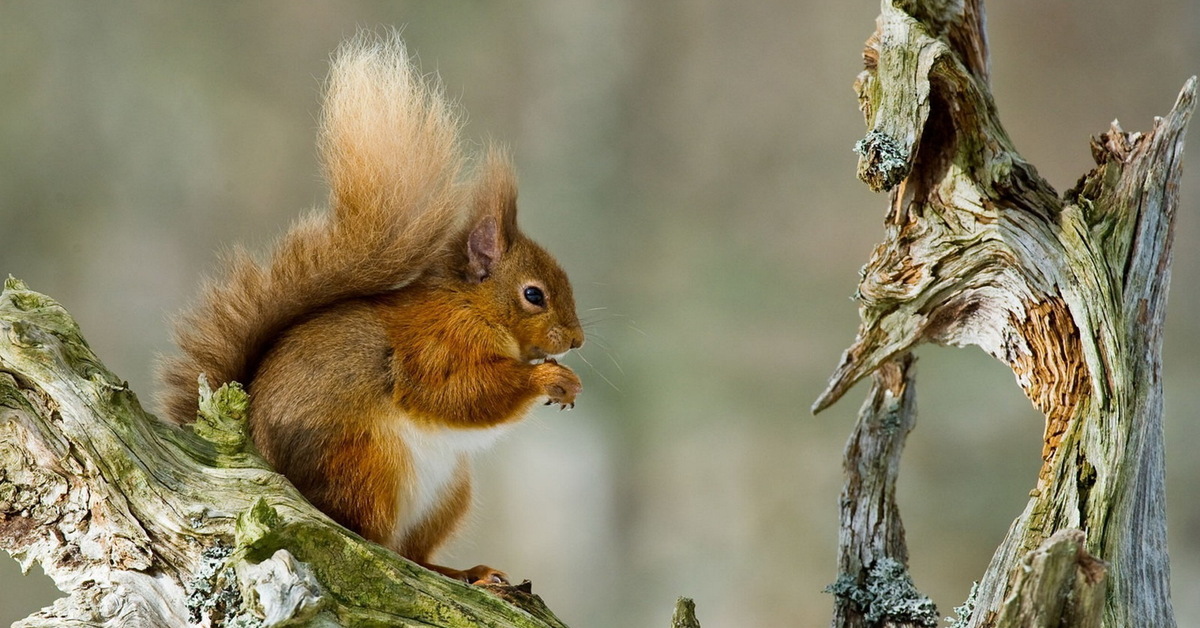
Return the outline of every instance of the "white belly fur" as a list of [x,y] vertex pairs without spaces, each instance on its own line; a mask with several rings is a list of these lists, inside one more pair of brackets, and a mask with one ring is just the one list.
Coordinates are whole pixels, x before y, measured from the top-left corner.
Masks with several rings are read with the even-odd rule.
[[482,429],[459,429],[420,426],[405,416],[400,416],[394,424],[407,449],[412,475],[410,479],[401,483],[399,518],[393,530],[393,542],[398,547],[414,526],[422,522],[439,502],[443,493],[449,489],[457,468],[473,454],[491,446],[510,428],[511,424]]

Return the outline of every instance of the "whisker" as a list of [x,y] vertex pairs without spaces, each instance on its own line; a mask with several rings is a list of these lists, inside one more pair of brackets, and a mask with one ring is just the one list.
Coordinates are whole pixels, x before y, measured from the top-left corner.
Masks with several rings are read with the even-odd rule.
[[603,335],[598,333],[593,330],[587,330],[585,327],[586,333],[586,337],[589,342],[594,341],[602,345],[607,345],[607,339]]
[[602,349],[608,359],[623,376],[625,373],[617,358],[617,353],[604,336],[596,334],[591,334],[588,339],[595,346]]
[[613,353],[611,351],[606,353],[609,360],[619,372],[623,375],[625,374],[624,370],[616,359]]
[[592,372],[599,376],[603,380],[616,392],[620,393],[621,389],[617,386],[606,376],[591,363],[581,352],[577,352],[577,354],[581,360],[591,368]]
[[612,317],[611,313],[601,311],[596,314],[590,315],[580,316],[581,324],[588,325],[606,321]]

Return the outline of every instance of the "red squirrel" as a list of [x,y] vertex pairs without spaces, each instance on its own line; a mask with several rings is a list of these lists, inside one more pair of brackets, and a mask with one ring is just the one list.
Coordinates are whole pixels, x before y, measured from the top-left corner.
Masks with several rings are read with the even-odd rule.
[[162,406],[169,418],[182,425],[196,420],[198,377],[203,373],[214,387],[234,380],[248,387],[250,432],[259,452],[318,508],[351,530],[437,572],[469,582],[506,582],[504,574],[484,565],[463,571],[431,564],[432,555],[453,533],[471,504],[470,457],[521,418],[536,400],[571,408],[582,387],[577,374],[554,359],[585,341],[567,275],[547,252],[517,229],[514,169],[503,150],[489,148],[471,177],[460,140],[460,116],[436,85],[418,75],[397,35],[363,35],[344,43],[334,57],[325,92],[319,145],[331,191],[330,211],[303,217],[282,237],[263,264],[239,248],[228,257],[222,277],[206,284],[197,303],[176,321],[175,338],[183,354],[161,364]]

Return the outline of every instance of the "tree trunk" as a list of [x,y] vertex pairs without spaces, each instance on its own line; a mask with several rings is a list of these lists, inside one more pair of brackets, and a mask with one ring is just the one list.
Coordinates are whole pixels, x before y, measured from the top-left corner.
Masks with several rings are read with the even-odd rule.
[[[1041,472],[1025,511],[1017,518],[981,580],[961,626],[1037,626],[1174,627],[1168,585],[1162,430],[1161,343],[1185,128],[1195,100],[1195,77],[1186,83],[1172,111],[1147,133],[1125,133],[1117,124],[1091,141],[1097,166],[1061,197],[1017,154],[999,121],[988,87],[988,60],[982,1],[884,0],[875,34],[868,40],[856,88],[869,131],[858,145],[860,178],[875,190],[891,192],[884,239],[865,266],[858,292],[862,324],[813,410],[827,408],[857,381],[885,367],[923,341],[955,346],[976,345],[1011,367],[1028,397],[1046,416]],[[848,448],[840,582],[862,585],[870,569],[886,559],[906,564],[902,533],[892,494],[896,451],[880,450],[889,462],[869,461],[869,480],[855,476],[858,432]],[[886,522],[890,537],[856,519],[858,510],[846,507],[847,495],[866,485],[877,485],[874,520]],[[887,374],[877,378],[872,400],[900,380],[907,395],[913,382]],[[836,626],[867,625],[842,615],[845,598],[839,595]]]
[[144,412],[126,384],[105,369],[88,347],[73,320],[59,304],[10,278],[0,294],[0,545],[28,567],[35,560],[68,596],[15,625],[20,626],[229,626],[340,625],[559,628],[563,626],[525,586],[474,587],[437,575],[345,530],[313,508],[283,477],[269,470],[248,441],[245,419],[247,397],[236,385],[202,393],[200,418],[193,431],[167,426]]

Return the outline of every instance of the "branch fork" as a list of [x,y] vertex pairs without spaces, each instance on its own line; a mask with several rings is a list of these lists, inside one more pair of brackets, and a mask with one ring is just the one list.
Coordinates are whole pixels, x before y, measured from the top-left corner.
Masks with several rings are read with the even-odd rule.
[[[1097,166],[1061,197],[1016,151],[1001,125],[989,89],[982,1],[885,0],[855,85],[869,133],[857,144],[859,177],[872,189],[890,193],[884,237],[864,267],[857,293],[861,326],[813,408],[818,412],[840,399],[855,383],[874,374],[875,382],[851,443],[866,433],[882,390],[912,363],[907,354],[920,343],[979,347],[1011,368],[1019,385],[1045,417],[1041,472],[1025,511],[1018,517],[980,582],[970,626],[992,626],[1012,605],[1027,581],[1017,577],[1035,551],[1056,557],[1067,533],[1075,556],[1089,556],[1088,574],[1102,572],[1105,592],[1095,626],[1174,626],[1169,599],[1163,503],[1161,340],[1183,140],[1195,100],[1196,78],[1187,80],[1171,112],[1145,133],[1125,133],[1117,124],[1090,143]],[[908,559],[902,545],[855,537],[844,553],[867,545],[871,551],[840,567],[860,570],[878,558]],[[843,508],[843,532],[857,530],[854,516]],[[891,476],[893,468],[878,464],[873,472]]]

